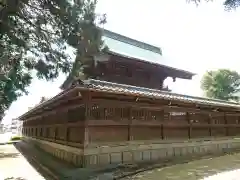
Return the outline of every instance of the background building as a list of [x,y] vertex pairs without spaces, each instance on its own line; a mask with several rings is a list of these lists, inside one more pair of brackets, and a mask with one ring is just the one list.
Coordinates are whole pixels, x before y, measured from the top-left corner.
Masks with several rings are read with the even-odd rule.
[[0,124],[0,134],[4,132],[4,128],[3,124]]
[[22,121],[20,121],[17,119],[12,119],[11,128],[12,133],[17,135],[21,135],[22,133]]

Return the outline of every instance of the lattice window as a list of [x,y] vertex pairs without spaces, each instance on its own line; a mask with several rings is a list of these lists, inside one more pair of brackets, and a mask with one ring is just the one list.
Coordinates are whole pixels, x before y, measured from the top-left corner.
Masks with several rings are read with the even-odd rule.
[[146,120],[150,121],[154,121],[162,119],[160,117],[160,111],[146,111]]
[[187,122],[186,116],[186,112],[176,112],[172,111],[174,112],[169,112],[169,119],[173,121],[186,121]]
[[145,116],[146,116],[145,111],[144,109],[140,110],[139,111],[139,119],[141,120],[145,120],[146,119]]
[[49,137],[50,128],[48,127],[44,130],[46,130],[45,135],[45,137]]
[[101,108],[97,105],[93,105],[91,109],[91,116],[96,120],[102,119],[101,118]]
[[225,119],[223,115],[222,116],[216,115],[218,116],[214,115],[216,116],[213,115],[208,117],[210,118],[210,121],[213,125],[214,124],[225,124],[225,122],[226,124]]
[[57,139],[59,136],[59,131],[57,126],[55,129],[55,138]]
[[151,112],[154,113],[152,114],[156,116],[156,120],[159,121],[163,121],[164,119],[164,111],[163,110],[161,111],[155,111]]
[[191,113],[193,112],[189,113],[189,117],[190,123],[207,124],[209,123],[209,115],[206,113]]
[[40,131],[40,137],[44,136],[43,135],[43,128],[41,126]]
[[190,123],[199,123],[199,119],[197,118],[197,114],[193,112],[191,112],[189,113]]
[[52,113],[47,116],[48,120],[47,122],[49,125],[53,124],[54,119],[54,115]]
[[115,118],[115,108],[104,108],[104,116],[106,120],[110,120]]
[[116,62],[114,69],[116,73],[116,74],[123,75],[127,75],[127,67],[121,64],[117,63]]
[[83,121],[85,120],[85,107],[77,107],[79,108],[69,109],[68,112],[68,122],[72,122]]
[[130,109],[128,108],[122,108],[121,111],[121,119],[124,120],[128,120],[130,116]]
[[132,120],[145,120],[146,118],[145,110],[142,109],[138,110],[134,109],[133,111],[132,109]]
[[133,117],[131,117],[132,119],[133,120],[137,120],[138,118],[138,111],[136,110],[132,110],[131,116]]
[[132,77],[132,70],[130,68],[126,68],[126,73],[127,77]]
[[240,117],[238,116],[236,120],[236,124],[240,124]]
[[136,76],[140,77],[142,78],[140,78],[143,83],[142,79],[143,80],[147,80],[147,82],[150,78],[150,74],[142,69],[139,68],[135,70]]
[[45,125],[47,124],[47,120],[46,116],[43,116],[42,119],[42,124]]
[[120,108],[115,108],[115,115],[114,119],[117,120],[122,120],[122,109]]
[[68,116],[67,111],[62,111],[58,113],[58,123],[60,124],[64,124],[67,120],[68,117],[66,116]]

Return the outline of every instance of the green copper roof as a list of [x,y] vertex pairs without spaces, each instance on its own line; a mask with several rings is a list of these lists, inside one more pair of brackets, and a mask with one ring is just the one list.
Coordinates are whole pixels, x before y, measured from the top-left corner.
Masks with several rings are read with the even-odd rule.
[[135,40],[119,34],[107,30],[103,30],[103,39],[105,43],[108,47],[110,51],[120,54],[130,57],[139,59],[147,61],[154,63],[158,63],[161,64],[162,53],[161,49],[158,47],[139,41]]

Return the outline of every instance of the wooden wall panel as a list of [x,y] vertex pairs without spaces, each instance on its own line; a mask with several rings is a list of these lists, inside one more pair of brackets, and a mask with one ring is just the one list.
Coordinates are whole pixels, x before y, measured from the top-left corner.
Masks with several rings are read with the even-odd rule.
[[48,138],[55,139],[55,127],[50,127],[49,129],[49,133]]
[[208,114],[198,113],[189,113],[190,123],[195,124],[208,124],[209,122],[209,116]]
[[226,136],[226,129],[222,127],[216,127],[212,128],[212,136],[217,137],[221,137]]
[[89,128],[89,138],[90,142],[110,142],[127,141],[128,139],[128,128],[125,126],[92,126],[87,128]]
[[208,128],[204,127],[193,127],[192,129],[191,138],[200,138],[209,137],[210,134]]
[[79,143],[83,143],[84,139],[84,129],[85,131],[84,127],[72,127],[68,129],[69,133],[68,137],[68,141],[73,142]]
[[162,135],[161,128],[160,126],[131,126],[130,131],[130,139],[133,140],[147,140],[162,139]]
[[58,126],[56,129],[56,139],[59,140],[66,140],[67,127],[62,126]]
[[[212,116],[211,119],[211,123],[214,124],[225,124],[226,123],[225,120],[224,116]],[[232,117],[231,120],[232,122]],[[233,119],[235,119],[234,117]]]
[[239,131],[240,129],[235,127],[231,127],[229,131],[229,136],[235,136],[240,135]]
[[164,133],[164,139],[188,139],[188,128],[180,127],[182,128],[172,127],[173,128],[168,127],[164,127],[163,129]]
[[227,124],[238,124],[238,121],[239,117],[235,116],[228,116],[226,117],[227,121]]

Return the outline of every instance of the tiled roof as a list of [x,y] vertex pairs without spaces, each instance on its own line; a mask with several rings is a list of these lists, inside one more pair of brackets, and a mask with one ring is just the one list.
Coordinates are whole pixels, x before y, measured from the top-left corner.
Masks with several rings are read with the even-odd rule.
[[191,96],[173,93],[164,91],[146,88],[127,85],[114,83],[103,81],[91,79],[84,81],[84,86],[88,88],[91,88],[95,90],[104,91],[119,94],[126,94],[140,96],[153,98],[169,100],[175,100],[184,102],[189,103],[193,103],[213,106],[226,107],[240,108],[240,104],[238,103],[230,102],[221,100],[205,98]]

